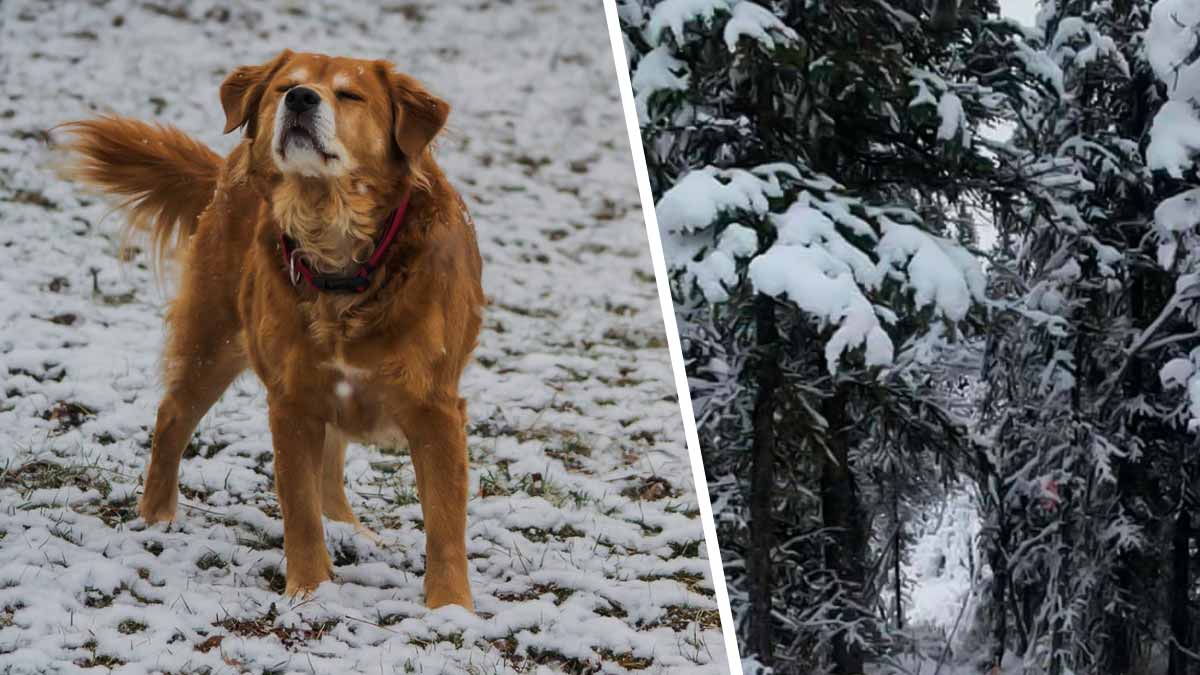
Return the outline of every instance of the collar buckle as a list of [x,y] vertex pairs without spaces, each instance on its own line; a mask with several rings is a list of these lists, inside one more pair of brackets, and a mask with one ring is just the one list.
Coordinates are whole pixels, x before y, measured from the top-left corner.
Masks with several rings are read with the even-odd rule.
[[299,252],[299,249],[294,249],[288,257],[289,265],[289,277],[293,286],[297,285],[300,279],[300,273],[296,267],[296,258]]

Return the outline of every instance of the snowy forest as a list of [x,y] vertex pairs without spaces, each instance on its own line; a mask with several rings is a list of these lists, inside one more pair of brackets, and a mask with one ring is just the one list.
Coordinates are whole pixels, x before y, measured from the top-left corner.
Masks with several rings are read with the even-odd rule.
[[[749,673],[986,673],[1069,674],[1200,673],[1200,275],[1200,0],[1043,0],[1033,26],[1003,17],[996,0],[621,0],[618,8],[744,665]],[[949,526],[970,542],[959,552],[913,557],[950,504],[967,503],[968,517]],[[920,581],[951,566],[966,582],[931,610]]]

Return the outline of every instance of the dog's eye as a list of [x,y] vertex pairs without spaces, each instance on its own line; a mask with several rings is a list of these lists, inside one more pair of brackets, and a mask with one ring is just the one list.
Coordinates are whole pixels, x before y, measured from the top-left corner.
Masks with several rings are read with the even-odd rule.
[[355,92],[344,90],[340,90],[336,92],[337,98],[344,100],[363,101],[365,97]]

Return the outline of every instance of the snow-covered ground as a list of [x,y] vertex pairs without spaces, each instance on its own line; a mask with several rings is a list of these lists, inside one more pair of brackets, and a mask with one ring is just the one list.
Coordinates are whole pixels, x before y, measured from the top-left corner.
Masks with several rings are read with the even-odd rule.
[[[512,672],[726,672],[726,663],[626,137],[600,2],[185,2],[181,0],[61,2],[0,2],[0,600],[0,674],[110,668],[120,673],[315,672],[507,673]],[[472,455],[469,550],[478,617],[454,607],[430,612],[421,606],[424,536],[409,458],[351,445],[347,471],[356,512],[387,541],[382,548],[337,525],[327,527],[337,578],[299,606],[281,598],[283,557],[262,388],[249,375],[238,382],[204,420],[183,467],[180,522],[148,528],[135,517],[136,497],[160,390],[158,367],[164,299],[144,256],[118,261],[119,214],[55,176],[46,130],[58,122],[108,112],[173,123],[225,152],[237,139],[225,136],[216,87],[231,67],[264,61],[282,48],[391,59],[452,103],[451,128],[440,144],[439,161],[468,200],[479,228],[490,306],[477,360],[465,378]]]

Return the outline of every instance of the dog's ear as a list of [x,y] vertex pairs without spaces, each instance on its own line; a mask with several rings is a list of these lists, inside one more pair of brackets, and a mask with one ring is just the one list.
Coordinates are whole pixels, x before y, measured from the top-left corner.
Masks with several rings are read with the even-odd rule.
[[258,65],[238,67],[224,80],[220,88],[220,99],[227,119],[224,133],[229,133],[242,126],[246,126],[246,137],[253,138],[255,134],[257,113],[268,83],[279,69],[292,57],[291,50],[284,50],[268,62]]
[[409,161],[417,160],[445,125],[450,109],[449,103],[432,94],[413,77],[396,72],[389,62],[379,61],[378,65],[387,84],[393,107],[393,136],[396,146]]

